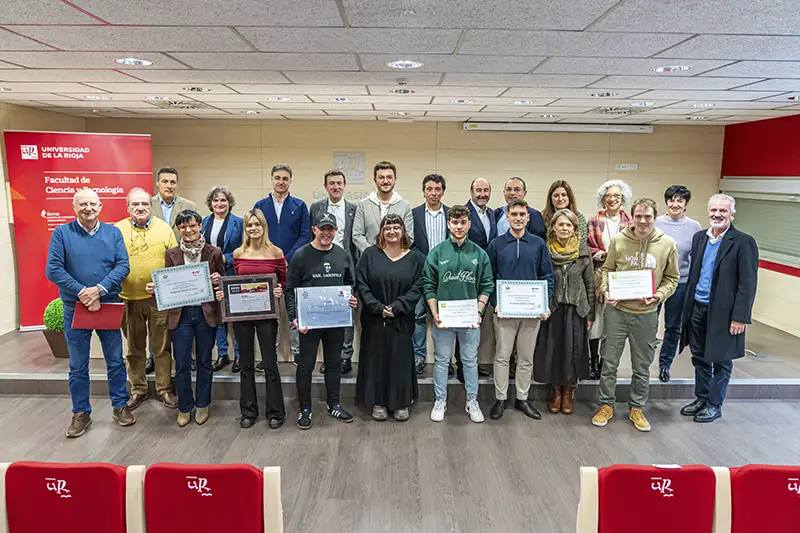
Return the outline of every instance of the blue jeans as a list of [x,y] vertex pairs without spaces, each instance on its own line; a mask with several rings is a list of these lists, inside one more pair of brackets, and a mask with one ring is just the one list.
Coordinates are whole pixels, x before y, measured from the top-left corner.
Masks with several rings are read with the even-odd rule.
[[[687,288],[687,283],[679,283],[673,295],[666,301],[664,305],[665,332],[659,355],[659,367],[669,369],[675,357],[680,339],[682,318],[685,296]],[[658,312],[660,312],[662,306],[659,305]]]
[[412,338],[415,360],[421,360],[425,361],[427,357],[427,321],[428,305],[423,296],[416,305],[415,312],[415,327]]
[[434,381],[435,399],[440,400],[446,400],[447,394],[448,369],[452,358],[454,341],[458,339],[463,366],[467,401],[477,399],[478,389],[478,369],[477,360],[481,329],[457,328],[442,329],[434,326],[432,330],[432,338],[434,346]]
[[[69,388],[72,400],[72,413],[91,413],[91,408],[89,400],[90,392],[89,363],[91,338],[93,330],[71,328],[76,304],[65,303],[63,304],[64,316],[64,333],[69,352]],[[120,330],[95,330],[101,342],[106,365],[110,399],[114,408],[120,408],[125,407],[129,399],[127,388],[127,374],[122,352],[122,336]]]
[[[216,328],[216,340],[217,354],[218,358],[223,356],[227,356],[229,351],[228,330],[228,323],[224,323]],[[234,359],[239,359],[239,349],[238,342],[234,337]]]
[[[201,306],[183,307],[178,325],[172,332],[173,352],[176,364],[175,384],[178,397],[178,407],[180,412],[185,413],[191,412],[195,407],[201,408],[208,407],[211,401],[211,393],[213,373],[211,359],[217,329],[208,325],[205,320]],[[192,377],[191,373],[192,353],[192,347],[196,340],[196,356],[197,369],[196,388],[196,400],[192,393]]]

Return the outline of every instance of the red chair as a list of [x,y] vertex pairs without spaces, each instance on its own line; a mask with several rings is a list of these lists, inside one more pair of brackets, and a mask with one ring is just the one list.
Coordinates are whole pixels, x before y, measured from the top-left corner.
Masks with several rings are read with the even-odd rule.
[[674,533],[712,533],[715,519],[715,493],[718,475],[727,475],[727,469],[720,469],[719,473],[710,467],[699,465],[679,466],[615,465],[598,470],[590,467],[581,467],[581,496],[579,507],[577,529],[578,533]]
[[[217,533],[228,531],[242,533],[283,532],[283,527],[280,506],[280,487],[279,469],[267,469],[268,473],[278,472],[278,476],[268,475],[266,480],[271,488],[265,493],[265,476],[262,471],[250,465],[193,465],[160,463],[150,466],[144,475],[144,496],[146,529],[147,533],[174,533],[178,531],[190,531],[194,533],[212,532]],[[273,489],[277,481],[277,496]],[[265,510],[268,518],[265,525]]]
[[743,467],[731,469],[732,517],[732,533],[764,533],[771,532],[792,533],[800,531],[800,466],[748,465]]
[[66,464],[37,462],[16,462],[5,467],[2,482],[6,509],[8,533],[39,533],[43,532],[76,533],[98,532],[109,533],[126,533],[126,467],[105,463]]

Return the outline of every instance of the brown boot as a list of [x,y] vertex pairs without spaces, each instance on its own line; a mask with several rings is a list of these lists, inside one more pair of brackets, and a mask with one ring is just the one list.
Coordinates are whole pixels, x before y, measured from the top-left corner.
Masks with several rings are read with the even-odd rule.
[[551,385],[552,396],[549,404],[548,409],[551,413],[557,413],[561,410],[562,406],[562,388],[559,386]]
[[561,412],[566,415],[572,414],[574,410],[573,402],[574,392],[576,387],[563,387],[562,401],[561,408]]

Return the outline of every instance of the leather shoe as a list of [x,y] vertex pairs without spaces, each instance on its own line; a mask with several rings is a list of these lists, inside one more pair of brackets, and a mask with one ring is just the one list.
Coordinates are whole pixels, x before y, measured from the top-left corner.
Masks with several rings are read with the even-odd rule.
[[499,420],[503,415],[505,408],[505,400],[497,400],[492,407],[490,411],[490,417],[495,420]]
[[320,364],[319,370],[320,374],[325,374],[325,367],[324,362]]
[[698,414],[705,407],[707,402],[703,399],[697,398],[697,399],[683,407],[680,411],[680,414],[686,416],[694,416]]
[[271,418],[268,420],[268,424],[271,429],[276,429],[280,428],[283,424],[285,420],[285,418],[281,418],[275,417],[276,418]]
[[345,359],[341,361],[341,364],[340,371],[342,375],[346,375],[351,373],[352,371],[352,363],[350,359]]
[[154,373],[155,369],[154,357],[150,356],[149,355],[146,362],[146,366],[145,370],[146,374],[150,374]]
[[174,409],[178,407],[178,399],[176,395],[171,392],[167,392],[159,396],[159,400],[167,407],[171,409]]
[[425,360],[421,358],[417,358],[415,362],[415,371],[417,375],[421,375],[424,373],[425,365]]
[[230,364],[230,360],[228,355],[219,356],[212,366],[212,372],[218,372],[220,371]]
[[193,360],[191,363],[190,367],[192,372],[195,372],[197,369],[197,365],[196,361]]
[[662,367],[660,370],[659,375],[659,379],[660,381],[665,383],[669,382],[671,377],[670,374],[670,369],[666,367]]
[[706,404],[704,408],[694,416],[694,421],[701,423],[707,423],[712,422],[722,416],[721,408]]
[[147,398],[147,394],[132,394],[127,404],[129,410],[133,411],[143,403]]
[[258,372],[265,372],[265,369],[263,361],[264,360],[260,361],[256,364],[255,369]]
[[514,405],[515,409],[522,411],[525,415],[531,418],[539,421],[542,417],[541,413],[536,409],[530,401],[526,400],[522,400],[516,399]]
[[483,368],[479,365],[478,368],[478,376],[481,377],[487,377],[491,376],[491,372],[490,371]]
[[240,365],[239,360],[237,357],[234,361],[231,369],[232,373],[237,374],[240,372]]
[[256,422],[256,420],[252,418],[247,418],[244,417],[240,418],[240,427],[244,429],[248,429],[254,426]]

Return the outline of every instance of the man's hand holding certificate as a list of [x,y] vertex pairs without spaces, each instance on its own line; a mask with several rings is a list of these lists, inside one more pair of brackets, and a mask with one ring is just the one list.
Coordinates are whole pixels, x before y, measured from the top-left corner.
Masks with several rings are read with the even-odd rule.
[[655,298],[655,271],[647,269],[648,270],[636,270],[608,272],[608,298],[610,302],[625,300],[638,300],[636,299],[649,300]]
[[497,280],[496,285],[497,304],[496,311],[499,318],[546,318],[549,313],[548,286],[547,281],[535,280],[522,280],[518,281],[502,280]]
[[437,325],[441,328],[477,328],[480,324],[477,299],[467,299],[463,300],[437,301],[439,321]]

